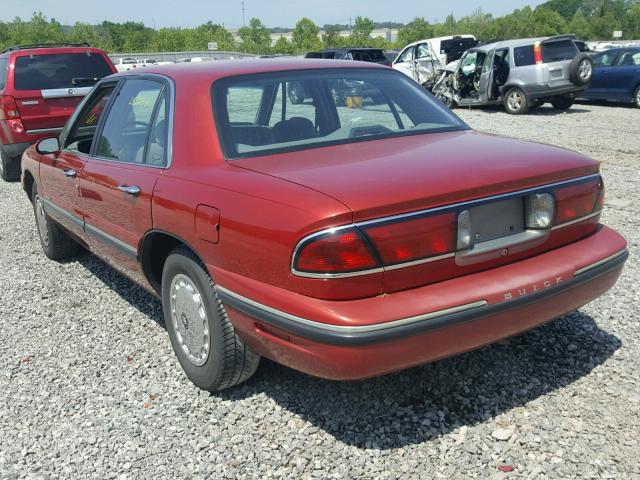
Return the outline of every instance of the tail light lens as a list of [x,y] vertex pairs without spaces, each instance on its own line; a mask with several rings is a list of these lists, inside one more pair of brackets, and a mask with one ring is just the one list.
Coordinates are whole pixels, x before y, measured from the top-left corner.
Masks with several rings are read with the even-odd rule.
[[541,45],[539,42],[536,42],[533,47],[534,51],[534,60],[536,64],[540,64],[543,63],[543,59]]
[[375,268],[379,266],[377,261],[359,230],[354,227],[314,237],[300,246],[294,258],[293,268],[299,272],[322,274],[345,273]]
[[555,207],[554,197],[548,193],[541,193],[530,195],[525,199],[526,225],[528,229],[546,229],[551,227],[554,221]]
[[369,238],[379,254],[382,262],[386,265],[408,262],[453,252],[456,248],[456,216],[454,212],[423,217],[369,227],[364,227],[364,231]]
[[20,119],[20,115],[14,97],[7,95],[0,95],[0,120]]
[[556,201],[557,207],[555,223],[557,225],[569,222],[592,213],[596,210],[598,201],[601,194],[601,188],[602,184],[600,178],[556,189],[553,191]]

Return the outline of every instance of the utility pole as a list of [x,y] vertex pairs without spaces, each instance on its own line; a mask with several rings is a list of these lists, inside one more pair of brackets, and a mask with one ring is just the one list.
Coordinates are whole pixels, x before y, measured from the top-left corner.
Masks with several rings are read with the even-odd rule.
[[242,14],[242,19],[243,27],[246,26],[245,15],[245,2],[246,1],[242,0],[241,4]]

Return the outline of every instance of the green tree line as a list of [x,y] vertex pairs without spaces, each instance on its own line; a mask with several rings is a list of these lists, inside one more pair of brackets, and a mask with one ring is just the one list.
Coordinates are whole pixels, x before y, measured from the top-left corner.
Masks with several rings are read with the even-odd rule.
[[240,28],[236,37],[223,26],[210,21],[194,28],[151,28],[140,22],[117,23],[106,21],[96,25],[78,22],[73,25],[64,25],[38,11],[28,21],[17,18],[9,22],[0,22],[0,48],[18,44],[87,42],[112,53],[125,52],[197,51],[206,49],[209,42],[217,42],[219,50],[266,54],[294,54],[329,47],[368,46],[383,48],[399,48],[418,39],[448,35],[470,33],[482,41],[573,33],[583,40],[610,40],[615,29],[623,32],[623,39],[640,39],[640,0],[550,0],[535,8],[525,7],[500,17],[495,17],[478,9],[470,15],[457,19],[451,14],[442,22],[430,22],[419,16],[400,28],[397,41],[388,43],[383,37],[372,37],[373,30],[380,25],[398,25],[390,22],[376,23],[370,18],[357,16],[347,37],[340,34],[345,25],[324,25],[322,29],[308,18],[299,19],[293,30],[290,40],[282,34],[272,45],[271,32],[284,33],[282,28],[270,29],[257,18],[252,18],[247,26]]

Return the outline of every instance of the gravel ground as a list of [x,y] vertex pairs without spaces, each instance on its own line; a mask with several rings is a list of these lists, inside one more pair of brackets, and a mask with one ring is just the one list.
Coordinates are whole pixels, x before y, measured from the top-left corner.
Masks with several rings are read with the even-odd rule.
[[632,254],[620,282],[611,292],[571,315],[513,339],[459,357],[369,381],[341,383],[319,380],[264,360],[254,379],[233,390],[214,395],[199,392],[185,377],[174,358],[157,301],[88,253],[62,265],[46,259],[40,249],[29,205],[18,184],[0,183],[0,420],[0,478],[154,478],[456,478],[639,478],[640,386],[640,357],[638,243],[640,239],[638,171],[640,144],[640,111],[620,106],[579,105],[564,115],[544,107],[531,116],[512,117],[499,110],[457,110],[476,129],[572,147],[606,162],[603,167],[608,195],[605,222],[625,234]]

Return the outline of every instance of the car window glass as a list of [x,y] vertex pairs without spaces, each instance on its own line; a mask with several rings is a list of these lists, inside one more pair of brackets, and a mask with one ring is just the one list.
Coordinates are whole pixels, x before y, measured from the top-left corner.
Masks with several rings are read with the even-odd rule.
[[117,96],[104,123],[97,146],[95,156],[129,162],[142,162],[145,143],[151,127],[151,118],[157,101],[162,89],[162,84],[153,80],[126,80]]
[[406,62],[412,61],[414,57],[414,52],[415,48],[413,47],[408,47],[399,57],[397,63]]
[[[215,82],[212,91],[214,112],[221,145],[227,158],[286,150],[296,150],[322,144],[345,143],[372,138],[466,128],[460,121],[416,83],[397,72],[365,69],[336,69],[324,71],[309,71],[277,72],[224,78]],[[237,117],[237,111],[246,111],[248,104],[252,104],[251,111],[257,120],[253,123],[237,123],[229,120]],[[251,89],[260,89],[263,93],[260,101],[248,101],[252,94]],[[236,95],[228,95],[229,89],[236,89]]]
[[74,123],[70,128],[70,132],[66,137],[64,149],[71,151],[75,151],[89,155],[95,133],[101,117],[115,87],[114,85],[109,85],[98,89],[85,105]]
[[7,59],[5,58],[1,58],[0,61],[0,90],[4,89],[6,80],[7,66]]
[[534,50],[532,45],[526,45],[528,46],[517,47],[513,49],[514,53],[514,65],[517,67],[534,65],[535,61]]
[[304,118],[308,120],[316,127],[316,109],[313,103],[313,99],[311,96],[310,87],[303,82],[284,82],[285,90],[285,104],[282,103],[283,93],[282,83],[277,86],[277,91],[275,100],[268,124],[271,128],[280,122],[288,120],[295,117]]
[[228,93],[228,103],[234,105],[234,109],[229,111],[229,122],[241,124],[243,123],[252,124],[256,122],[263,94],[263,87],[249,86],[251,87],[237,87],[229,88]]
[[416,58],[419,59],[424,59],[431,58],[431,54],[428,43],[424,43],[417,46],[417,53]]
[[469,52],[462,58],[460,66],[462,73],[466,76],[470,75],[474,73],[476,69],[476,63],[478,59],[478,52],[474,51],[473,52]]
[[630,51],[628,52],[624,52],[620,55],[615,64],[617,66],[635,66],[640,65],[640,52],[634,52]]
[[593,60],[595,66],[603,67],[612,65],[617,55],[617,52],[604,52],[594,57]]
[[[167,107],[166,96],[163,96],[158,107],[155,119],[151,128],[147,145],[144,163],[155,166],[161,166],[165,165],[167,138]],[[141,160],[136,159],[137,163]]]
[[76,54],[54,54],[21,56],[16,58],[15,65],[15,90],[38,90],[83,87],[91,86],[99,79],[112,74],[111,68],[101,54],[91,54],[80,53]]

